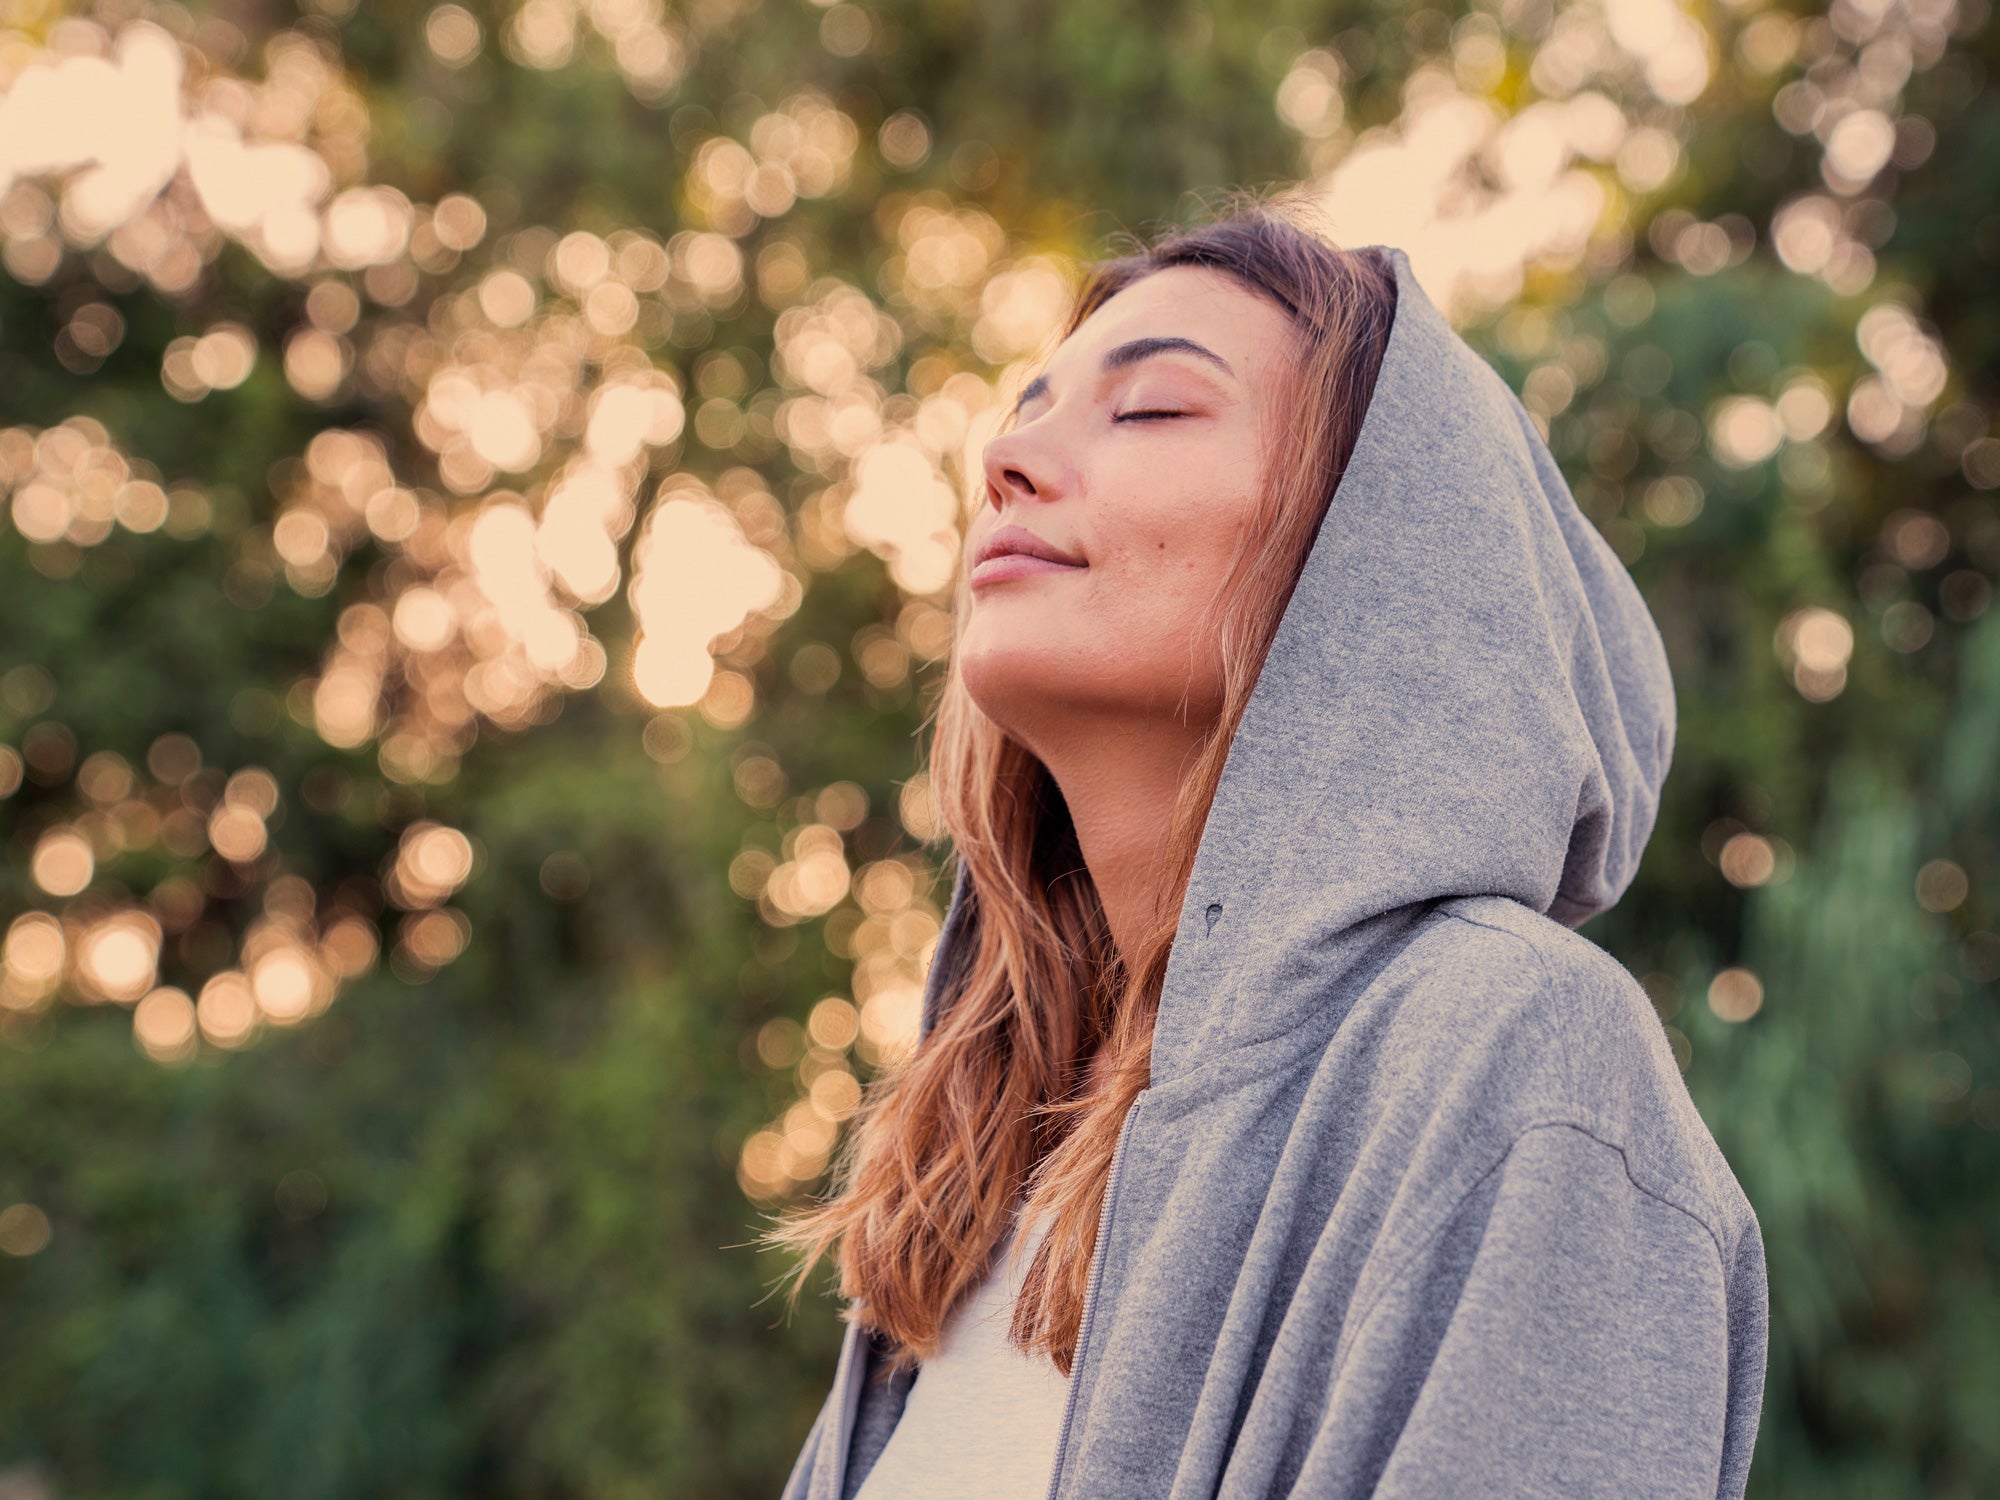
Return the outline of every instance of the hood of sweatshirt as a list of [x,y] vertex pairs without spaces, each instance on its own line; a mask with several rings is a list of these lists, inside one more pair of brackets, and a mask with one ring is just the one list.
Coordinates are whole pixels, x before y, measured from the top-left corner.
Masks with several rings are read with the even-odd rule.
[[[1613,904],[1630,883],[1653,826],[1675,739],[1675,694],[1660,633],[1625,566],[1577,505],[1538,427],[1503,379],[1457,334],[1417,281],[1404,251],[1382,246],[1394,266],[1399,298],[1381,369],[1356,445],[1277,630],[1226,763],[1186,892],[1155,1030],[1152,1074],[1157,1082],[1223,1050],[1278,1036],[1338,1004],[1349,970],[1368,969],[1429,905],[1458,896],[1504,896],[1572,928]],[[971,897],[961,868],[935,955],[922,1018],[926,1033],[954,970]]]

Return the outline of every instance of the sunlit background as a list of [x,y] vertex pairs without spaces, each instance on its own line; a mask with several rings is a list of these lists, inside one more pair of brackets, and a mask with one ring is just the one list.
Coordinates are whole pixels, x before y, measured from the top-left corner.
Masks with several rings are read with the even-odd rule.
[[1760,1213],[1772,1265],[1773,1355],[1753,1495],[1970,1497],[2000,1492],[2000,629],[1988,607],[2000,561],[2000,116],[1989,0],[1503,1],[1460,10],[1392,3],[816,4],[801,0],[504,0],[477,5],[0,0],[0,1497],[773,1495],[831,1376],[832,1302],[766,1298],[781,1267],[748,1247],[761,1213],[817,1188],[869,1074],[910,1047],[947,886],[918,734],[945,656],[968,466],[1055,330],[1081,262],[1241,186],[1305,185],[1339,242],[1401,244],[1426,288],[1512,382],[1663,625],[1682,702],[1677,763],[1639,885],[1587,930],[1646,985],[1693,1092]]

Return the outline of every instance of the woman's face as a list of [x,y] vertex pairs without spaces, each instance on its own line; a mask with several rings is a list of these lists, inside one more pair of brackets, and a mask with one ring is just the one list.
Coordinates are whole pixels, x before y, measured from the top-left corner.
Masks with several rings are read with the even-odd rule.
[[1046,735],[1092,720],[1175,715],[1199,730],[1221,712],[1222,666],[1219,645],[1203,624],[1257,508],[1292,369],[1293,328],[1281,306],[1218,270],[1179,265],[1149,274],[1111,297],[1062,343],[1022,396],[1015,425],[984,449],[984,500],[965,537],[969,603],[957,645],[964,684],[982,710],[1032,751]]

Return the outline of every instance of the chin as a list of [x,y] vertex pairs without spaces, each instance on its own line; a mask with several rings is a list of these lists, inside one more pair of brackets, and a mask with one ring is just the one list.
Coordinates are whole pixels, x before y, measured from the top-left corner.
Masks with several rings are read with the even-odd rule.
[[979,709],[1006,729],[1023,708],[1060,697],[1064,676],[1054,655],[1042,645],[1011,638],[1001,642],[982,642],[977,632],[970,632],[958,642],[958,667],[967,692]]
[[1013,639],[983,649],[969,637],[961,642],[958,669],[969,698],[990,720],[1022,743],[1035,747],[1051,734],[1060,735],[1089,723],[1128,722],[1167,714],[1160,704],[1178,698],[1183,680],[1176,676],[1171,684],[1134,669],[1135,653],[1115,651],[1099,640],[1024,641]]

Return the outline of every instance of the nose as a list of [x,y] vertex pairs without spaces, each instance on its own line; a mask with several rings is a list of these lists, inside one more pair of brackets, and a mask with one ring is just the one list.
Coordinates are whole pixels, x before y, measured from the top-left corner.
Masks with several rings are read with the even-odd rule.
[[986,502],[997,511],[1004,511],[1009,504],[1057,500],[1073,489],[1073,468],[1047,434],[1019,428],[996,436],[987,443],[982,454]]

